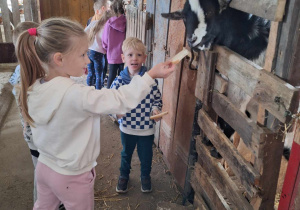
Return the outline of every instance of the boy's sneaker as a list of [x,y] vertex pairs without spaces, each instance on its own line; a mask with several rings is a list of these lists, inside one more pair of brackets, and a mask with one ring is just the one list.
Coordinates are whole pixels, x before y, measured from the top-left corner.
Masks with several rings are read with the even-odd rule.
[[129,179],[119,177],[118,183],[116,187],[116,192],[119,193],[126,193],[128,190],[128,183]]
[[149,178],[142,178],[141,181],[141,191],[144,193],[148,193],[152,191],[151,180],[150,176]]

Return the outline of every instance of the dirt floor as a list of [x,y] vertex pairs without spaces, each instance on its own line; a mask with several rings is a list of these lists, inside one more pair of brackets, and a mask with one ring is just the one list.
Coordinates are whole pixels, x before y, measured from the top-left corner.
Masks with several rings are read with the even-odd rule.
[[[140,189],[140,182],[139,178],[140,172],[140,166],[136,151],[133,157],[132,166],[132,171],[129,186],[130,190],[127,194],[121,195],[116,194],[115,189],[119,173],[120,157],[121,146],[118,125],[113,122],[108,116],[103,116],[101,120],[101,153],[97,161],[98,165],[96,166],[97,176],[95,184],[95,209],[140,209],[144,210],[151,209],[157,209],[157,204],[163,201],[169,203],[174,203],[181,204],[182,198],[173,180],[172,176],[166,167],[162,159],[162,156],[157,148],[154,148],[154,153],[152,174],[153,192],[148,194],[143,194]],[[30,153],[27,145],[23,138],[21,125],[15,102],[14,101],[1,130],[0,139],[0,210],[12,209],[21,210],[32,209],[33,204],[32,200],[33,182],[33,166]]]

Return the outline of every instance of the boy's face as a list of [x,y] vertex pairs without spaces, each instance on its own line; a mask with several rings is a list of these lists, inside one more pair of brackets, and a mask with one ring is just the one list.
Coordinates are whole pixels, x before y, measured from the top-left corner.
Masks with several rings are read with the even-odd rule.
[[130,48],[124,52],[121,56],[123,61],[126,67],[127,65],[128,67],[128,69],[131,74],[135,74],[139,72],[142,65],[145,61],[147,56],[142,52],[142,51]]

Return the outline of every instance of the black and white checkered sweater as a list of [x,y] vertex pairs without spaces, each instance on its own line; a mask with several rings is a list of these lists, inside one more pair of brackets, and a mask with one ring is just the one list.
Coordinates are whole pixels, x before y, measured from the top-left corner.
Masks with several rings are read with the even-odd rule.
[[[140,131],[152,129],[154,134],[155,121],[154,120],[150,120],[151,113],[153,109],[161,110],[162,106],[162,103],[161,94],[158,87],[158,82],[159,81],[155,80],[156,84],[152,86],[151,92],[146,96],[136,108],[127,113],[120,119],[118,121],[120,125],[120,129],[122,130],[122,126],[125,130],[131,129],[134,130],[138,130]],[[113,82],[111,86],[111,88],[116,89],[126,84],[123,80],[121,76],[118,76]],[[127,133],[129,132],[124,132]]]

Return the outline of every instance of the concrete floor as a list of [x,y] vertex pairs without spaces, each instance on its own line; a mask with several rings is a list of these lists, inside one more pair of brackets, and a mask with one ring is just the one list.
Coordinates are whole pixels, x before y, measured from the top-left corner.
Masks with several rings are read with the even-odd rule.
[[[97,161],[99,163],[96,167],[97,176],[95,184],[95,209],[140,209],[144,210],[151,209],[156,209],[161,203],[173,205],[172,209],[186,209],[187,207],[178,206],[182,202],[182,198],[170,173],[163,162],[161,154],[158,149],[154,148],[154,152],[152,172],[153,192],[149,194],[144,194],[140,191],[139,170],[140,169],[139,160],[135,152],[132,162],[132,170],[128,193],[124,195],[119,195],[115,193],[115,188],[119,172],[120,156],[121,146],[118,126],[107,116],[103,116],[101,120],[101,153]],[[23,138],[19,115],[17,109],[14,101],[2,128],[0,135],[0,210],[21,210],[32,209],[33,204],[32,200],[33,180],[33,166],[30,153],[27,145]],[[188,209],[192,209],[190,205]]]

